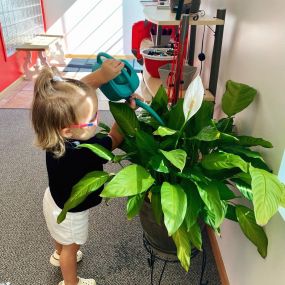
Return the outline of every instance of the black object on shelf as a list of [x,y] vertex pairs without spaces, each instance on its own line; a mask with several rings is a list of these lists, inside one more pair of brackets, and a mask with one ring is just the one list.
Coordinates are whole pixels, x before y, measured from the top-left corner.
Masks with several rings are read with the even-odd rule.
[[176,12],[176,20],[180,20],[181,14],[194,14],[198,13],[200,8],[201,0],[170,0],[170,4],[171,12]]
[[176,18],[174,19],[179,20],[180,20],[181,16],[184,3],[184,0],[179,0],[179,1],[176,13]]

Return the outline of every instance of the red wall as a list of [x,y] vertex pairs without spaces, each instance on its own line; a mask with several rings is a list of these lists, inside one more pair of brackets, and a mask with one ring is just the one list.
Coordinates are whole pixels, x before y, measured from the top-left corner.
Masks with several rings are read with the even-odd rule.
[[[19,78],[23,74],[22,72],[22,68],[25,57],[25,52],[17,52],[11,56],[6,58],[5,55],[5,44],[3,41],[3,39],[1,31],[1,22],[0,24],[0,92],[2,91]],[[41,0],[43,17],[44,25],[45,28],[46,26],[44,14],[43,7],[43,0]],[[35,54],[33,54],[33,63],[35,63]]]

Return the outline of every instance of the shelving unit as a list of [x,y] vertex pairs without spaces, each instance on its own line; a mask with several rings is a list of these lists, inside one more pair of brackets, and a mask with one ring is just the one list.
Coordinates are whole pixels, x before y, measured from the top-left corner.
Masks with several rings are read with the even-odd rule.
[[[223,35],[224,23],[226,11],[225,9],[218,9],[215,17],[210,17],[206,15],[201,17],[197,20],[189,19],[189,25],[191,28],[190,40],[188,54],[188,63],[193,66],[194,57],[196,34],[196,26],[200,25],[205,26],[216,26],[212,57],[210,77],[209,82],[209,86],[205,92],[205,100],[214,101],[216,93],[217,83],[218,77],[222,43]],[[180,21],[175,19],[175,13],[171,13],[170,10],[163,10],[159,9],[155,6],[146,6],[143,11],[146,19],[147,20],[157,25],[157,30],[156,45],[159,45],[161,37],[161,31],[163,25],[174,25],[178,26],[180,23]],[[143,77],[147,88],[150,93],[154,96],[156,92],[161,84],[160,79],[151,77],[144,67],[143,72]]]

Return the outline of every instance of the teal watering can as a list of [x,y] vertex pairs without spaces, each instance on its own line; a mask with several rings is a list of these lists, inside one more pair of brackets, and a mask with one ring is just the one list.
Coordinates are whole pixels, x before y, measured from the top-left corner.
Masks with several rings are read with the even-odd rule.
[[[131,65],[125,60],[120,60],[124,63],[124,67],[121,71],[121,74],[116,77],[105,84],[101,85],[100,89],[109,100],[114,101],[118,101],[122,99],[128,100],[138,87],[139,85],[139,79],[137,74]],[[165,124],[156,112],[148,105],[144,103],[139,99],[135,98],[136,105],[144,109],[149,112],[151,116],[157,120],[160,124],[164,126]],[[114,58],[104,52],[100,52],[97,57],[97,63],[93,64],[92,71],[94,71],[101,67],[102,63],[102,57],[110,59]]]

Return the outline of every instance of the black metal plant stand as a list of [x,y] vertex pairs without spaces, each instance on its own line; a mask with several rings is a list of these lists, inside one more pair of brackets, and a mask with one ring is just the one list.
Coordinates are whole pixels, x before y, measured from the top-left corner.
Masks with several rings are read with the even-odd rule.
[[[165,269],[168,263],[178,263],[179,261],[176,255],[175,256],[171,254],[165,254],[162,252],[153,247],[146,238],[144,234],[143,235],[143,243],[145,248],[149,254],[148,261],[149,266],[151,270],[151,285],[154,285],[154,282],[153,277],[155,261],[159,260],[164,262],[162,270],[159,279],[158,285],[160,285],[162,280]],[[206,264],[206,252],[202,244],[202,258],[201,271],[199,285],[207,285],[209,281],[203,282],[203,280]],[[195,248],[193,248],[191,254],[191,259],[197,256],[200,252],[200,251]]]

